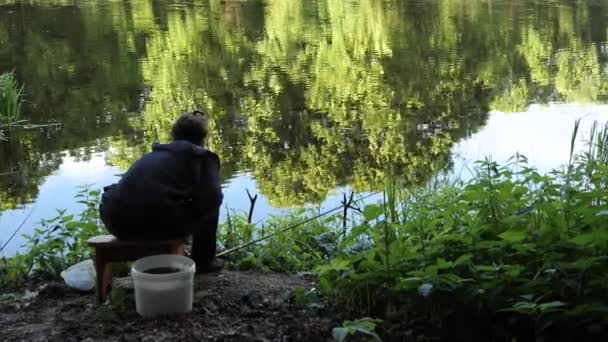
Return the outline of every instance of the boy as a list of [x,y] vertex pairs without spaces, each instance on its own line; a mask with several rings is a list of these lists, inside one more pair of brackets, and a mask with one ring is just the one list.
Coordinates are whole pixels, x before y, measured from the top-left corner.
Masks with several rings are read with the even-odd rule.
[[197,265],[197,272],[208,272],[221,269],[224,263],[214,258],[216,250],[216,234],[220,207],[223,198],[220,179],[220,163],[218,155],[203,148],[207,133],[207,123],[201,111],[195,111],[181,115],[174,124],[171,133],[173,142],[166,144],[153,143],[152,152],[146,154],[134,163],[118,183],[105,188],[100,209],[102,220],[110,232],[120,239],[129,240],[148,240],[166,239],[193,236],[191,256]]

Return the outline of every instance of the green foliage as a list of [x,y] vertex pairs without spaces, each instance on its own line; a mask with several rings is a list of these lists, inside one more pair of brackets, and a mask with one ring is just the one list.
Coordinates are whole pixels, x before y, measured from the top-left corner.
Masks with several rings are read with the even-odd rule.
[[110,321],[119,323],[126,316],[132,313],[132,309],[135,305],[134,293],[121,288],[112,289],[111,297],[109,303],[104,303],[96,307],[95,312],[95,317],[101,321]]
[[10,127],[10,124],[14,123],[19,120],[21,113],[21,108],[23,92],[23,86],[19,86],[14,74],[13,72],[0,74],[0,127],[5,126]]
[[[348,229],[344,233],[340,216],[329,217],[275,236],[265,242],[229,255],[230,264],[237,269],[267,269],[292,272],[314,269],[319,277],[319,288],[326,297],[338,302],[346,312],[382,317],[387,325],[403,319],[429,321],[420,333],[430,336],[454,333],[449,322],[486,322],[489,331],[485,337],[500,333],[509,338],[555,336],[555,330],[591,326],[608,319],[608,306],[602,299],[607,289],[606,266],[608,259],[608,167],[605,150],[608,128],[595,124],[588,142],[589,148],[579,155],[572,155],[569,165],[546,174],[539,174],[523,155],[516,155],[502,166],[489,158],[476,163],[471,179],[467,181],[437,177],[424,186],[404,189],[392,181],[386,188],[383,201],[363,206],[356,216],[348,218]],[[230,224],[224,224],[220,238],[225,247],[232,247],[300,221],[315,211],[303,211],[291,217],[274,218],[264,224],[264,229],[247,224],[244,215],[231,215]],[[346,324],[334,331],[334,338],[341,339],[364,328],[357,324]],[[302,303],[308,300],[306,293],[293,293]],[[578,121],[572,139],[573,145],[578,133]]]
[[334,216],[319,218],[287,232],[277,232],[282,229],[316,214],[315,210],[304,210],[290,214],[273,217],[267,220],[262,227],[256,227],[247,223],[245,213],[230,215],[225,222],[220,225],[218,235],[219,247],[225,249],[237,246],[263,236],[274,235],[260,243],[239,251],[232,253],[227,256],[231,268],[241,270],[255,269],[288,272],[309,271],[319,264],[325,262],[336,252],[339,218]]
[[4,260],[4,265],[0,270],[0,287],[21,282],[33,271],[49,274],[54,277],[59,277],[61,271],[74,264],[91,257],[91,250],[86,243],[89,238],[103,233],[105,229],[99,218],[98,209],[100,197],[100,191],[91,189],[85,185],[75,196],[76,201],[86,208],[76,217],[71,214],[67,214],[65,210],[57,210],[58,215],[50,219],[41,219],[39,228],[35,228],[33,234],[24,234],[25,242],[22,247],[26,252]]
[[287,291],[280,295],[277,301],[282,303],[286,303],[293,304],[301,306],[305,306],[309,309],[317,309],[323,307],[322,302],[318,289],[314,288],[308,289],[301,287],[297,287],[292,290]]
[[26,255],[21,254],[17,253],[16,255],[10,258],[3,257],[0,266],[0,289],[12,285],[16,285],[20,283],[25,280],[30,273],[34,265],[31,259]]
[[341,327],[337,327],[332,330],[332,336],[336,342],[342,342],[347,340],[347,336],[359,334],[369,337],[369,340],[376,341],[381,341],[380,337],[375,333],[375,329],[378,324],[382,322],[382,320],[372,319],[362,319],[354,321],[345,321]]
[[[608,318],[608,306],[603,300],[608,287],[606,267],[608,259],[608,165],[605,150],[608,126],[594,125],[588,142],[589,148],[579,155],[572,155],[568,164],[547,174],[540,174],[527,162],[527,157],[517,154],[503,166],[489,159],[477,162],[469,181],[435,178],[425,186],[406,189],[394,182],[388,182],[382,201],[351,210],[345,231],[341,215],[318,218],[287,232],[281,230],[316,214],[317,210],[309,209],[269,219],[260,227],[247,222],[245,214],[232,212],[220,227],[218,237],[220,248],[227,249],[270,234],[268,239],[227,256],[231,268],[297,272],[314,270],[318,274],[320,293],[341,305],[345,312],[382,318],[387,325],[404,318],[430,321],[422,333],[437,334],[448,329],[451,321],[486,322],[492,334],[499,332],[510,339],[525,336],[545,337],[559,327],[589,327]],[[5,284],[24,278],[34,269],[56,275],[62,269],[89,256],[85,240],[101,232],[97,211],[99,192],[85,188],[76,196],[87,208],[77,219],[61,210],[56,218],[42,221],[34,235],[27,237],[27,253],[5,261],[1,281]],[[342,340],[355,333],[362,333],[376,339],[375,327],[378,321],[363,320],[345,323],[333,331],[335,339]],[[305,306],[319,301],[318,293],[296,288],[289,296],[294,303]],[[100,312],[100,319],[113,319],[114,312]],[[572,139],[573,145],[578,133],[578,121]]]
[[316,290],[316,289],[307,290],[301,287],[298,287],[293,290],[294,303],[298,305],[304,305],[318,303],[320,299]]
[[[65,149],[78,160],[90,158],[92,151],[113,149],[108,158],[123,168],[148,149],[150,141],[167,139],[171,121],[182,111],[201,104],[209,114],[210,148],[220,152],[226,177],[241,169],[250,169],[264,195],[276,206],[292,207],[321,200],[332,189],[348,182],[359,190],[381,190],[387,178],[394,177],[410,185],[425,184],[435,172],[449,165],[451,146],[482,126],[489,110],[524,111],[529,104],[559,101],[598,102],[607,99],[608,85],[604,53],[606,24],[607,5],[597,1],[538,1],[498,2],[441,0],[430,2],[408,1],[268,1],[220,2],[211,6],[188,4],[177,6],[145,0],[130,3],[98,1],[34,1],[35,6],[16,6],[9,0],[0,7],[1,65],[15,65],[28,86],[28,100],[37,106],[28,119],[58,117],[65,127],[50,139],[44,134],[23,134],[0,147],[0,195],[0,211],[34,199],[39,181],[62,164]],[[562,171],[540,176],[521,156],[505,167],[488,160],[479,164],[473,181],[435,184],[409,191],[393,187],[384,202],[362,208],[362,215],[343,236],[339,218],[319,220],[230,256],[233,268],[302,271],[319,265],[321,288],[354,309],[392,311],[397,304],[432,318],[441,318],[457,305],[481,307],[473,312],[513,314],[517,312],[541,321],[550,315],[601,312],[604,306],[591,304],[606,280],[604,272],[606,235],[602,227],[607,217],[605,203],[606,130],[595,135],[588,152]],[[28,243],[35,252],[9,259],[2,279],[14,279],[42,266],[57,269],[66,259],[79,260],[86,252],[70,252],[72,240],[57,241],[56,234],[94,228],[79,227],[65,212],[44,227]],[[234,246],[301,220],[299,216],[272,219],[261,228],[250,225],[240,213],[221,227],[220,238],[225,248]]]
[[[522,155],[517,155],[504,167],[488,159],[477,163],[472,181],[439,182],[418,189],[393,192],[382,206],[370,205],[363,210],[364,222],[353,227],[337,255],[327,264],[318,267],[321,289],[349,307],[362,312],[387,315],[395,310],[436,322],[452,321],[454,315],[469,315],[471,320],[498,319],[507,331],[541,336],[565,316],[570,323],[584,325],[608,319],[608,303],[602,300],[608,288],[606,274],[608,255],[608,167],[604,158],[603,147],[597,146],[579,156],[573,156],[571,164],[545,175],[539,174]],[[360,241],[368,241],[372,247],[360,253],[350,254],[345,251]],[[605,129],[595,130],[591,143],[603,142]],[[515,327],[530,320],[532,331],[518,331]]]

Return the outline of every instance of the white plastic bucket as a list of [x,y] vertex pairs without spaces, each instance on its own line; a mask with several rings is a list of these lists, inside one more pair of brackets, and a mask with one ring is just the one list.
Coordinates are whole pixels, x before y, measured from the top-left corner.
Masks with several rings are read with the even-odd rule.
[[[144,257],[134,262],[131,269],[131,274],[134,282],[136,305],[136,309],[139,314],[145,317],[152,317],[160,315],[167,315],[185,313],[192,310],[193,294],[193,282],[195,270],[195,264],[193,260],[187,257],[183,256],[167,254]],[[166,268],[178,268],[180,271],[174,273],[160,274],[145,273],[145,271],[156,268]]]

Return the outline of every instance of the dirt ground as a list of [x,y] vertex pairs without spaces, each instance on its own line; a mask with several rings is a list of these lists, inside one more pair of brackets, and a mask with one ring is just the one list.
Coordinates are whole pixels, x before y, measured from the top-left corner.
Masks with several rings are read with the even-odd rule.
[[28,284],[28,289],[37,295],[15,301],[0,302],[0,340],[7,341],[226,341],[331,341],[331,329],[339,323],[331,318],[330,310],[321,304],[296,305],[291,294],[294,288],[300,287],[310,290],[316,286],[315,281],[309,278],[289,276],[283,274],[224,271],[216,274],[197,276],[195,282],[193,312],[179,316],[151,319],[141,318],[135,311],[133,292],[126,279],[116,281],[113,299],[111,304],[96,306],[93,293],[79,293],[58,282],[37,282]]

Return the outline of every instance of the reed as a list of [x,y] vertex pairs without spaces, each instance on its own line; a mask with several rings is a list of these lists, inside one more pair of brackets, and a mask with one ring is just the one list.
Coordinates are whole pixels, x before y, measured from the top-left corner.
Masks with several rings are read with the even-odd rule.
[[[15,77],[13,72],[0,74],[0,127],[4,126],[8,128],[20,119],[21,111],[21,105],[23,101],[23,86],[20,86]],[[0,137],[2,137],[1,133]]]

